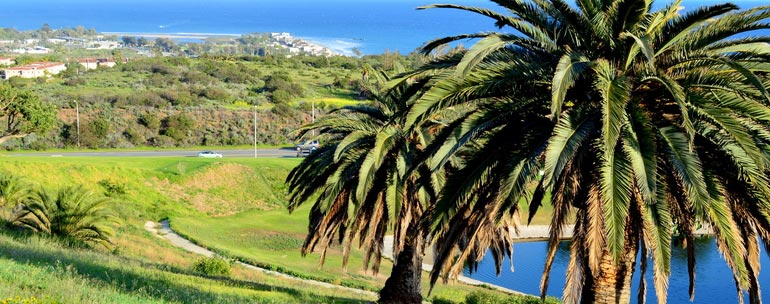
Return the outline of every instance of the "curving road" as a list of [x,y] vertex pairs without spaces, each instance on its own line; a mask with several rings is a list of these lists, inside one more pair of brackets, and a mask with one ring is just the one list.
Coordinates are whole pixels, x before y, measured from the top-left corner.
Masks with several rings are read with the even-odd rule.
[[[8,153],[2,155],[9,156],[41,156],[64,157],[68,156],[89,157],[197,157],[197,153],[203,150],[159,150],[157,151],[118,151],[80,152],[42,152]],[[279,158],[296,157],[296,151],[291,148],[275,148],[271,149],[257,149],[257,157],[262,158]],[[254,149],[244,149],[240,150],[214,150],[224,156],[222,157],[254,157]]]

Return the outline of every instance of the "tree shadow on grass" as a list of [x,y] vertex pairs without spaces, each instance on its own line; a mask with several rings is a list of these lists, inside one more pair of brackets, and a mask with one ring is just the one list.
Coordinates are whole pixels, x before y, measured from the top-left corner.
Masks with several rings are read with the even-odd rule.
[[[220,282],[222,287],[231,287],[262,291],[276,292],[293,298],[298,302],[362,303],[362,300],[339,297],[314,295],[310,292],[297,289],[221,277],[200,276],[187,270],[160,264],[153,266],[123,257],[114,256],[117,265],[110,265],[106,262],[100,263],[93,253],[74,250],[70,251],[56,248],[44,249],[33,246],[27,246],[14,242],[0,242],[0,256],[8,258],[21,263],[26,263],[35,265],[60,267],[62,264],[71,267],[80,275],[130,293],[142,294],[157,299],[187,303],[226,303],[261,302],[252,296],[220,293],[202,290],[206,283],[201,281],[210,280]],[[284,297],[276,294],[277,298],[267,297],[261,300],[268,302],[273,302]]]

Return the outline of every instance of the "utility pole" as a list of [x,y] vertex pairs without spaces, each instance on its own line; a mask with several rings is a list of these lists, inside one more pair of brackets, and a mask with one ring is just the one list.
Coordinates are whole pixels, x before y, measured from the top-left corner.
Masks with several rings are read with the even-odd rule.
[[80,148],[80,131],[79,112],[79,105],[77,101],[77,100],[72,101],[75,103],[76,107],[76,120],[77,144],[77,148]]
[[258,154],[257,149],[257,107],[255,104],[254,109],[254,158],[257,158]]
[[[311,114],[312,122],[313,124],[315,121],[315,97],[314,99],[313,97],[311,105],[312,104],[311,108],[312,110]],[[312,135],[315,136],[315,127],[312,131]]]

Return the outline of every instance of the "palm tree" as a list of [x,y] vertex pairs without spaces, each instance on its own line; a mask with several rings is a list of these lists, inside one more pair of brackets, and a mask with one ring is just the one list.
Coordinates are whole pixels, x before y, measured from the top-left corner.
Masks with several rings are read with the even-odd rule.
[[[431,160],[436,169],[453,155],[462,154],[463,166],[450,175],[437,204],[430,209],[437,253],[432,281],[460,272],[459,262],[476,263],[490,245],[497,261],[510,252],[508,239],[490,240],[501,228],[517,226],[513,217],[521,204],[528,204],[531,218],[548,191],[553,209],[549,247],[540,291],[545,295],[550,271],[562,230],[574,216],[574,233],[563,299],[568,303],[630,303],[630,286],[638,251],[642,252],[641,269],[643,279],[650,259],[653,268],[655,288],[660,304],[666,300],[673,233],[681,235],[688,250],[691,298],[694,290],[693,232],[699,224],[709,226],[727,263],[731,267],[741,303],[743,290],[748,291],[750,303],[759,303],[758,260],[760,242],[770,249],[770,97],[769,93],[770,37],[746,35],[756,29],[768,29],[769,6],[740,11],[732,4],[711,5],[680,15],[680,1],[654,11],[650,1],[634,0],[599,1],[577,0],[577,8],[561,0],[495,0],[509,15],[486,9],[452,5],[429,6],[467,10],[492,18],[498,26],[516,33],[481,33],[442,38],[425,45],[424,52],[459,39],[476,38],[480,39],[452,65],[442,58],[410,75],[422,74],[431,69],[440,76],[410,110],[406,125],[423,121],[449,106],[472,105],[478,110],[457,119]],[[644,302],[646,283],[642,278],[637,301]]]
[[300,130],[300,136],[314,129],[319,130],[323,145],[293,170],[287,178],[291,195],[290,210],[294,210],[303,203],[312,201],[309,232],[302,249],[303,255],[313,251],[317,246],[321,248],[321,264],[325,258],[327,249],[338,239],[343,245],[343,263],[346,268],[352,244],[357,241],[365,253],[364,268],[372,262],[371,270],[376,274],[379,269],[385,235],[392,226],[394,237],[393,253],[396,258],[390,276],[380,293],[380,303],[421,303],[421,272],[424,238],[420,224],[424,209],[436,194],[433,187],[441,183],[439,176],[423,168],[410,169],[426,144],[427,133],[421,130],[406,130],[402,128],[404,113],[407,109],[409,98],[425,83],[415,83],[387,90],[382,88],[390,79],[386,73],[366,68],[365,77],[373,104],[349,106],[332,112]]
[[114,235],[114,227],[118,222],[117,218],[108,206],[111,201],[107,198],[95,195],[82,187],[64,187],[54,194],[44,190],[35,191],[30,200],[23,204],[15,213],[11,223],[17,226],[39,233],[58,236],[75,244],[97,245],[110,249],[113,244],[111,239]]
[[0,220],[7,221],[9,218],[11,209],[24,202],[29,198],[31,193],[29,185],[25,183],[25,181],[18,177],[4,173],[0,173]]

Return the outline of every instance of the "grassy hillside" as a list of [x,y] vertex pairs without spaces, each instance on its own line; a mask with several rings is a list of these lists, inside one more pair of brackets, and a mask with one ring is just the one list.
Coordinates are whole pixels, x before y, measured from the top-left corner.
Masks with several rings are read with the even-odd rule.
[[[3,83],[36,93],[43,102],[51,104],[58,109],[58,125],[50,131],[20,140],[11,140],[1,146],[6,149],[40,149],[73,147],[104,148],[126,148],[146,146],[164,147],[204,145],[226,146],[248,144],[253,140],[253,111],[257,110],[257,138],[260,143],[282,144],[294,141],[292,132],[311,120],[313,107],[319,116],[332,109],[365,101],[369,93],[362,84],[363,66],[390,68],[397,64],[407,66],[418,59],[401,56],[378,55],[361,58],[298,56],[290,58],[274,57],[216,57],[186,58],[174,57],[152,58],[137,58],[115,67],[84,70],[78,63],[70,62],[66,71],[52,78],[25,79],[13,77]],[[76,116],[80,117],[80,128],[76,124]]]
[[[191,271],[192,264],[198,257],[174,247],[144,229],[144,222],[169,218],[174,229],[190,237],[200,244],[231,258],[236,258],[303,277],[377,291],[383,285],[392,265],[385,260],[377,277],[361,269],[361,252],[351,254],[349,270],[343,272],[339,252],[329,251],[325,267],[318,269],[318,253],[302,257],[299,252],[307,227],[307,206],[290,215],[286,210],[284,178],[300,159],[256,159],[244,158],[208,159],[167,157],[149,158],[43,157],[20,157],[0,157],[0,171],[23,177],[44,187],[53,189],[67,185],[76,184],[111,196],[116,202],[112,204],[122,221],[115,240],[117,247],[112,251],[71,249],[46,238],[30,237],[7,231],[0,233],[0,300],[6,296],[34,297],[65,303],[94,303],[109,302],[132,303],[171,302],[241,303],[266,302],[286,303],[370,301],[374,299],[354,293],[299,284],[234,266],[232,275],[227,278],[206,277]],[[460,302],[469,294],[486,294],[485,289],[461,285],[439,285],[429,299]],[[22,279],[15,279],[23,273],[29,273]]]

